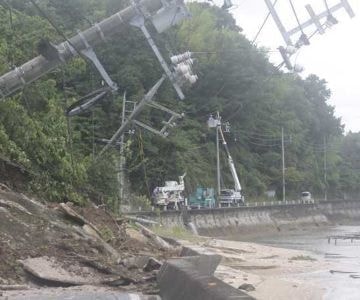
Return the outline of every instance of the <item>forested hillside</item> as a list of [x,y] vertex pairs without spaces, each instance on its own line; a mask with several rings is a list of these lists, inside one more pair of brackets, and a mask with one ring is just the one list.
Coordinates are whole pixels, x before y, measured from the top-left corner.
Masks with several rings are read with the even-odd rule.
[[[186,51],[192,51],[196,59],[195,70],[199,77],[198,83],[186,90],[186,100],[179,102],[169,83],[162,87],[156,97],[156,101],[186,115],[170,132],[167,139],[162,138],[135,127],[135,134],[126,136],[126,169],[132,194],[149,196],[153,188],[186,172],[186,185],[189,193],[198,185],[215,187],[215,132],[207,128],[206,123],[209,116],[219,110],[224,122],[231,123],[231,131],[226,137],[248,199],[262,197],[267,189],[275,189],[281,199],[281,127],[285,133],[286,184],[289,197],[296,197],[301,191],[308,190],[319,198],[323,197],[326,185],[329,197],[340,197],[360,193],[360,133],[352,133],[345,136],[341,120],[334,116],[334,110],[328,103],[331,93],[326,81],[314,75],[305,78],[281,72],[268,62],[268,52],[251,44],[242,34],[231,15],[218,7],[194,3],[189,6],[192,18],[160,35],[149,25],[164,57]],[[30,85],[0,105],[0,156],[24,167],[30,175],[26,189],[51,201],[69,200],[82,203],[88,197],[112,203],[118,193],[116,162],[119,152],[114,148],[100,159],[95,159],[102,147],[96,140],[111,137],[121,123],[122,94],[126,90],[128,100],[139,101],[144,94],[161,76],[162,70],[141,32],[128,25],[95,50],[103,64],[119,87],[119,93],[105,99],[93,109],[73,118],[67,118],[64,113],[67,107],[84,95],[101,87],[101,78],[95,69],[80,57]],[[0,2],[0,74],[4,73],[38,55],[37,47],[40,40],[44,38],[56,43],[64,40],[28,1],[9,0]],[[105,0],[38,0],[38,4],[68,37],[128,5],[125,1]],[[149,109],[140,117],[147,123],[158,127],[164,116]],[[223,182],[231,186],[230,173],[222,156]],[[327,179],[325,183],[324,161],[326,157]]]

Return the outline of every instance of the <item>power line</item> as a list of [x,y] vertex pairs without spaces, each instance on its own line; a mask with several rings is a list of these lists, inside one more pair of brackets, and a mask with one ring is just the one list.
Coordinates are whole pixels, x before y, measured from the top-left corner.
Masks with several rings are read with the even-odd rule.
[[327,0],[324,0],[325,6],[329,14],[330,14],[330,11],[329,6]]
[[[263,28],[267,22],[269,17],[270,17],[271,13],[270,11],[269,11],[264,20],[258,31],[252,41],[252,45],[253,44],[255,43]],[[278,0],[275,0],[273,4],[272,5],[274,8]]]
[[302,27],[302,26],[298,17],[297,13],[293,4],[292,0],[289,0],[289,2],[290,4],[295,17],[301,32],[302,32],[303,35],[304,33]]
[[[224,53],[233,52],[237,52],[242,49],[246,50],[250,50],[252,48],[246,47],[239,47],[237,48],[224,50],[218,51],[190,51],[191,53],[196,54],[213,54]],[[260,49],[256,49],[256,51],[260,52],[269,53],[274,52],[274,53],[278,51],[276,50],[272,50]]]
[[34,0],[30,0],[30,1],[39,12],[49,23],[64,40],[69,43],[70,46],[76,51],[78,55],[84,59],[86,62],[87,60],[81,52],[77,48],[67,37],[58,27],[44,11],[38,6]]
[[254,131],[250,131],[239,129],[234,129],[236,130],[231,130],[233,131],[231,132],[238,133],[250,136],[256,136],[260,138],[264,137],[266,139],[281,139],[281,136],[278,136],[273,134],[259,133]]

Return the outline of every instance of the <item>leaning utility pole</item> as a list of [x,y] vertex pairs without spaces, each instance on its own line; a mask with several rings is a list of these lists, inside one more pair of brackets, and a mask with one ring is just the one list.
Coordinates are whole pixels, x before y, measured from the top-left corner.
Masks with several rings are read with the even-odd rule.
[[92,47],[107,40],[114,34],[125,28],[134,18],[141,17],[151,20],[158,32],[162,32],[169,27],[177,23],[188,15],[187,11],[182,1],[172,0],[141,0],[89,28],[58,45],[49,43],[45,44],[41,50],[41,55],[18,67],[0,77],[0,100],[4,100],[8,96],[23,88],[30,83],[34,81],[75,57],[79,55],[85,56],[93,62],[110,87],[116,89],[111,80],[106,80],[108,76],[104,70],[99,69],[99,63],[94,53],[87,51]]
[[[343,8],[352,19],[355,15],[347,0],[339,0],[339,3],[331,7],[328,6],[325,0],[325,10],[317,15],[309,3],[305,7],[310,17],[309,19],[302,23],[298,20],[298,26],[295,27],[289,30],[283,24],[279,15],[276,10],[275,6],[276,0],[273,4],[271,0],[264,0],[277,27],[285,42],[286,46],[280,46],[279,51],[282,57],[284,63],[289,70],[293,70],[297,72],[302,72],[303,68],[297,65],[292,65],[290,58],[300,47],[310,44],[309,39],[315,33],[310,33],[309,38],[306,33],[306,29],[311,26],[316,26],[316,32],[320,34],[324,34],[326,29],[338,23],[337,19],[333,15],[333,13]],[[293,42],[292,37],[300,33],[300,35],[295,43]],[[294,12],[296,14],[295,9]]]
[[324,33],[324,25],[320,22],[325,18],[327,18],[327,23],[332,21],[332,25],[336,24],[336,19],[331,14],[340,9],[344,9],[352,19],[355,15],[352,9],[347,0],[340,0],[340,2],[332,7],[326,8],[326,10],[318,14],[315,13],[311,6],[308,3],[305,7],[310,17],[308,20],[300,24],[296,27],[289,30],[286,29],[282,22],[280,17],[277,12],[273,3],[269,0],[264,0],[274,21],[276,24],[287,46],[292,46],[294,44],[291,38],[294,34],[300,33],[304,33],[304,29],[310,26],[315,25],[319,33],[322,34]]
[[282,197],[284,202],[286,201],[286,197],[285,178],[285,155],[284,138],[284,128],[282,127],[281,135],[282,153],[282,189],[283,197]]

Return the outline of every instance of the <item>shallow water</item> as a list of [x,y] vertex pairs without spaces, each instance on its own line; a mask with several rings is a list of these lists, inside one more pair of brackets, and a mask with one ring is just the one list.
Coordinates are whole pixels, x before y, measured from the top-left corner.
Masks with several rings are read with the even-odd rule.
[[249,237],[231,237],[232,240],[238,240],[258,243],[262,244],[290,249],[305,250],[312,252],[316,256],[321,256],[327,261],[332,262],[337,266],[332,270],[320,270],[317,272],[299,274],[294,277],[301,279],[311,280],[315,283],[326,288],[326,292],[323,299],[330,300],[337,300],[342,299],[347,300],[360,300],[360,240],[351,241],[338,239],[335,245],[334,239],[328,242],[328,236],[354,234],[360,234],[360,226],[337,226],[319,229],[309,228],[299,231],[292,231]]

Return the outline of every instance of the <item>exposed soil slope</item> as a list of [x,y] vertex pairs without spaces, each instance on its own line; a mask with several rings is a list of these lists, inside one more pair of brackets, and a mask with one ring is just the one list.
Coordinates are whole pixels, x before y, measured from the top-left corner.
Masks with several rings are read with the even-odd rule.
[[[176,254],[175,252],[162,250],[124,220],[118,220],[104,209],[95,206],[81,207],[75,207],[71,203],[63,204],[66,208],[78,214],[81,218],[71,217],[60,204],[45,205],[22,194],[13,192],[3,186],[0,192],[0,285],[64,286],[88,284],[113,286],[128,290],[135,290],[147,293],[157,293],[155,276],[158,268],[157,259],[161,260]],[[155,260],[148,260],[151,256]]]

